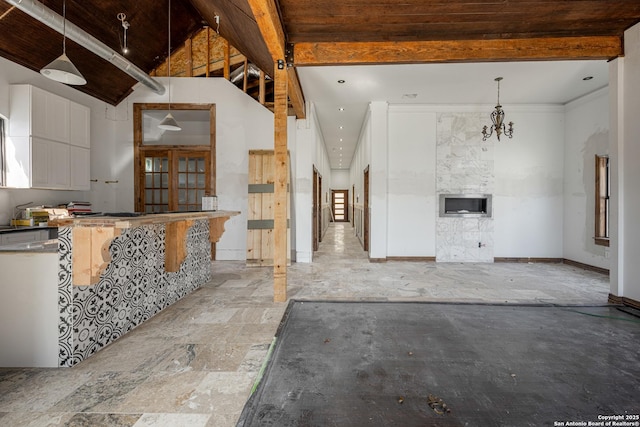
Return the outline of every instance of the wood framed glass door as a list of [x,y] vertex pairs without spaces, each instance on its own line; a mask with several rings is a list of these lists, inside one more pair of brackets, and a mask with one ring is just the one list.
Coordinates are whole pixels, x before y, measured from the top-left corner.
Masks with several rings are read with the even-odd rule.
[[349,222],[348,207],[348,190],[332,190],[332,208],[334,215],[334,222]]
[[173,211],[196,211],[201,210],[201,201],[203,196],[211,193],[211,184],[210,153],[205,151],[184,151],[177,149],[163,149],[161,150],[144,150],[144,156],[140,159],[143,163],[144,177],[144,184],[140,200],[144,212],[151,213]]

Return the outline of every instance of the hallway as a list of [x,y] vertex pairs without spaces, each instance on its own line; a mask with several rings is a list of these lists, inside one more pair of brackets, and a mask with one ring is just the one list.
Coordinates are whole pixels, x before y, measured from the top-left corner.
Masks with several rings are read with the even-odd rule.
[[[287,305],[273,302],[273,268],[248,267],[242,262],[217,261],[212,263],[213,278],[210,282],[75,367],[66,369],[0,369],[0,424],[10,426],[149,426],[230,427],[235,425],[260,369]],[[453,264],[397,261],[371,264],[355,238],[350,223],[336,223],[330,225],[312,264],[294,263],[288,270],[289,298],[303,300],[376,301],[431,301],[574,304],[606,304],[609,277],[562,264]]]

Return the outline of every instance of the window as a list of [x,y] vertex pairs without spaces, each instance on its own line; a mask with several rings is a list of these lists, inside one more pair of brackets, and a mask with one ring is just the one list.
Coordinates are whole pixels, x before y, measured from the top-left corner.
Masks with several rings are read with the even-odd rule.
[[595,245],[609,246],[609,216],[610,208],[609,204],[610,196],[610,174],[609,157],[605,155],[595,155],[595,198],[596,202],[595,209]]

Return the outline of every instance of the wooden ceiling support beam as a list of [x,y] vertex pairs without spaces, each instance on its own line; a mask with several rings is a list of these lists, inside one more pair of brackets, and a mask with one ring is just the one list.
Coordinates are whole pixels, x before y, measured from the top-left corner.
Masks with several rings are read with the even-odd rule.
[[417,63],[468,62],[481,62],[511,60],[546,60],[609,59],[624,55],[622,39],[617,36],[597,36],[595,37],[573,37],[513,39],[430,41],[402,42],[347,42],[313,43],[303,42],[295,44],[294,55],[294,66],[380,64]]
[[290,103],[295,113],[295,116],[299,119],[305,119],[306,117],[305,102],[304,97],[300,83],[298,77],[297,72],[294,67],[287,67],[288,84],[289,98]]
[[288,118],[289,75],[285,61],[285,36],[276,5],[274,0],[248,0],[265,43],[273,60],[274,94],[274,156],[275,160],[274,187],[274,227],[273,231],[274,241],[274,302],[283,302],[287,301],[287,275],[288,241],[287,220],[288,202],[287,191],[289,174],[287,136]]
[[288,194],[289,171],[287,138],[288,118],[288,76],[286,66],[281,68],[276,66],[274,72],[274,158],[275,162],[274,185],[274,302],[287,302],[287,261],[289,253],[287,222],[288,206],[289,199]]
[[285,55],[285,36],[276,5],[274,0],[248,0],[261,33],[268,49],[273,59],[274,63],[279,59],[283,59]]
[[[285,60],[285,42],[286,40],[283,27],[280,21],[280,17],[274,0],[247,0],[251,8],[268,49],[275,63],[279,60]],[[289,67],[288,78],[288,89],[289,97],[297,118],[302,119],[306,117],[304,105],[304,96],[296,73],[293,67]]]

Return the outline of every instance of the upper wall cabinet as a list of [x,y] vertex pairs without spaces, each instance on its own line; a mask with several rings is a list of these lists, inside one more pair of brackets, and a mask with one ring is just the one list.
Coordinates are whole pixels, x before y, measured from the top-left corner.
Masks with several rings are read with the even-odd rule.
[[10,102],[9,135],[7,159],[7,183],[10,187],[76,190],[90,190],[89,172],[90,144],[90,109],[84,106],[30,85],[21,84],[10,86]]
[[10,89],[10,109],[9,136],[35,136],[69,144],[70,126],[70,101],[57,95],[52,94],[31,85],[12,85]]

